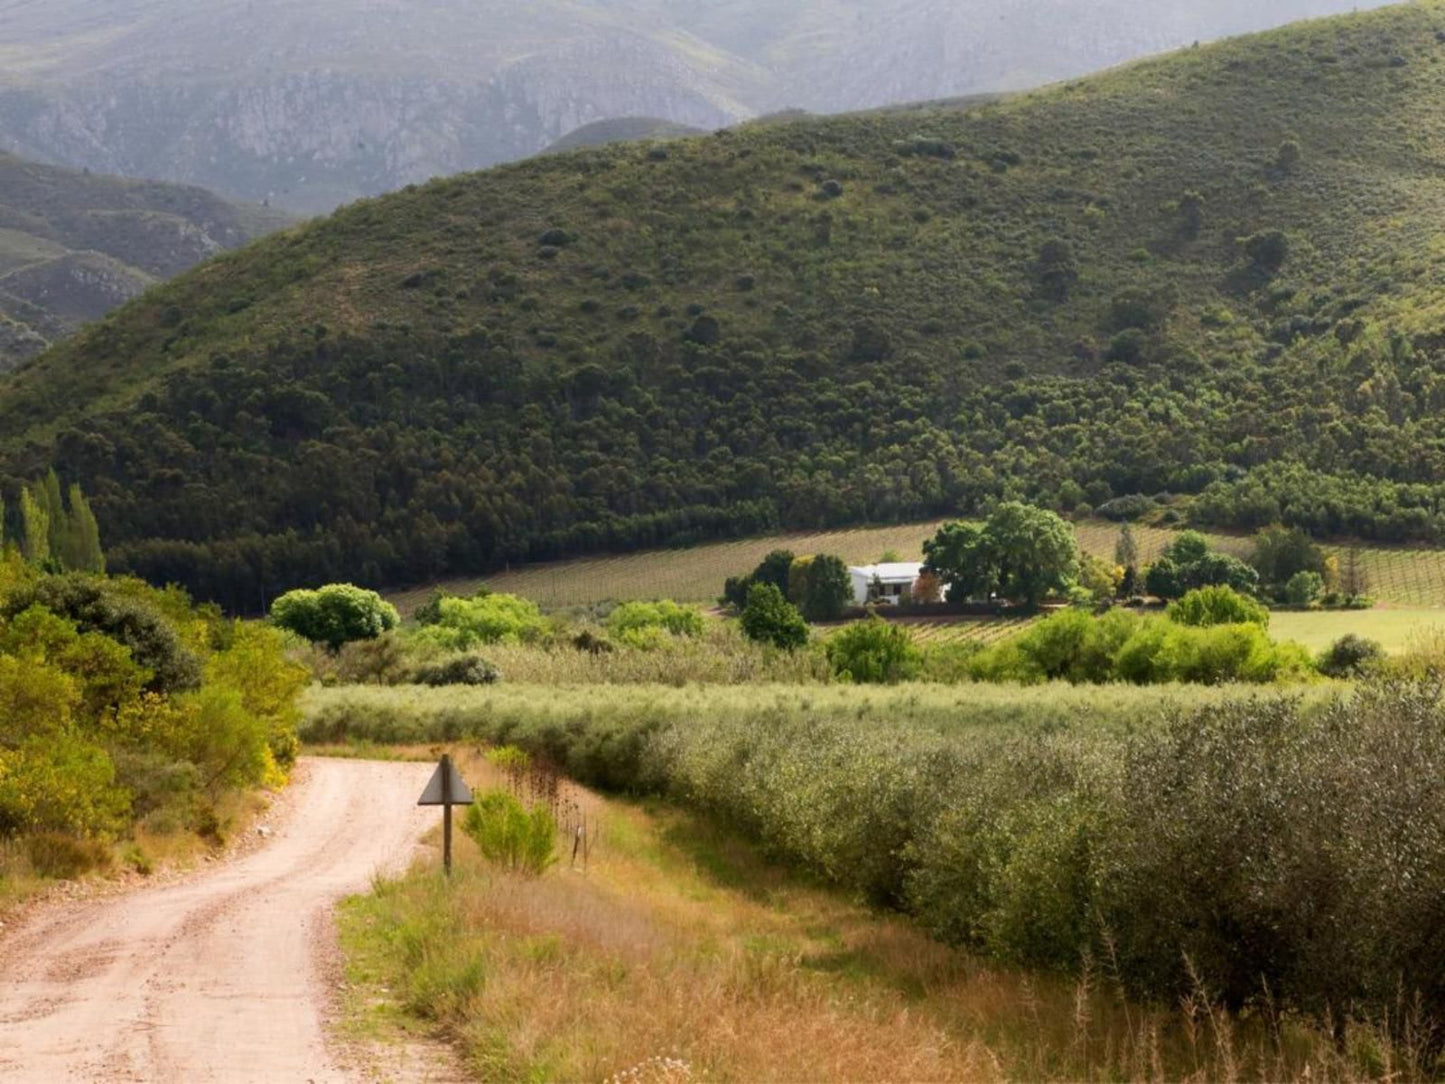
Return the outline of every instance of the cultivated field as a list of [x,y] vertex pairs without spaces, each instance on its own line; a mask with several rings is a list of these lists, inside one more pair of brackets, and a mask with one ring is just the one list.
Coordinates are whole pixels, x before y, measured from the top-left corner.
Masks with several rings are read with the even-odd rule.
[[[688,549],[653,551],[517,567],[483,578],[475,577],[446,581],[439,585],[450,593],[468,594],[484,582],[494,590],[520,594],[551,608],[583,606],[610,601],[662,598],[701,603],[714,602],[729,576],[746,574],[772,549],[787,548],[798,554],[833,553],[852,563],[873,562],[891,550],[905,560],[921,560],[922,544],[938,530],[939,520],[910,525],[776,536],[701,545]],[[1355,558],[1369,594],[1390,607],[1445,607],[1445,550],[1360,547]],[[1119,534],[1118,524],[1087,520],[1075,526],[1084,551],[1111,561]],[[1137,526],[1133,530],[1143,562],[1152,561],[1167,546],[1176,532],[1164,528]],[[1249,553],[1250,539],[1235,536],[1210,534],[1213,546],[1242,557]],[[425,600],[431,586],[391,594],[392,599],[405,614]],[[1345,547],[1327,546],[1345,565],[1350,555]]]
[[[520,594],[547,607],[583,606],[599,602],[667,598],[688,602],[712,602],[721,594],[724,582],[730,576],[749,573],[772,549],[787,548],[799,554],[833,553],[852,563],[876,561],[885,551],[894,550],[905,560],[921,560],[921,545],[937,531],[940,521],[922,524],[779,536],[707,544],[687,549],[651,551],[518,567],[486,577],[447,581],[439,585],[450,593],[467,594],[484,582],[494,590]],[[391,595],[392,600],[404,613],[423,602],[431,590],[426,587]]]
[[987,646],[1012,637],[1022,632],[1040,619],[1039,617],[1021,618],[999,618],[955,621],[945,620],[923,620],[906,623],[915,641],[920,644],[976,643]]

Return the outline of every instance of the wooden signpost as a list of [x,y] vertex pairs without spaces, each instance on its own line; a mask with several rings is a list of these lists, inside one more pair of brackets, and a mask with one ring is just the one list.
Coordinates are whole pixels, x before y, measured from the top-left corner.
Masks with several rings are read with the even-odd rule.
[[452,805],[469,805],[473,803],[473,795],[452,763],[450,756],[444,754],[435,772],[418,802],[418,806],[441,806],[443,810],[443,852],[445,873],[450,877],[452,866]]

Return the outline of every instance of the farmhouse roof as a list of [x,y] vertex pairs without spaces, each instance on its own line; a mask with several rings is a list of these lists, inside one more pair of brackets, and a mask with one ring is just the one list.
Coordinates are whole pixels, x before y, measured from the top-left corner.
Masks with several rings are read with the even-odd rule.
[[870,580],[876,577],[884,583],[899,582],[913,583],[919,576],[923,567],[922,563],[886,563],[882,564],[856,567],[851,570],[855,573],[861,574]]

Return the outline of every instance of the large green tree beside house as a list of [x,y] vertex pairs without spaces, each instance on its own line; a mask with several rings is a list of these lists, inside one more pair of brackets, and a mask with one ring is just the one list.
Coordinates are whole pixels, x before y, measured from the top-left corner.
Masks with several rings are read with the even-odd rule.
[[958,522],[946,524],[933,539],[924,544],[925,569],[939,577],[947,587],[949,600],[955,602],[1000,597],[1035,609],[1048,596],[1065,594],[1075,581],[1079,567],[1079,550],[1073,528],[1055,513],[1018,502],[1000,504],[982,526]]

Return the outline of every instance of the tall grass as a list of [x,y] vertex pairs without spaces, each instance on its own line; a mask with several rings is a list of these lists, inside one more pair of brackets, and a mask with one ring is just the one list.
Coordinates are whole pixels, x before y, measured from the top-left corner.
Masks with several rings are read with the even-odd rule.
[[743,638],[733,624],[709,620],[702,638],[665,637],[661,645],[648,651],[624,646],[605,652],[578,651],[569,642],[556,646],[494,645],[484,648],[484,654],[500,671],[506,682],[542,685],[684,685],[688,684],[745,685],[764,683],[829,682],[830,674],[826,659],[816,651],[785,652],[755,644]]

